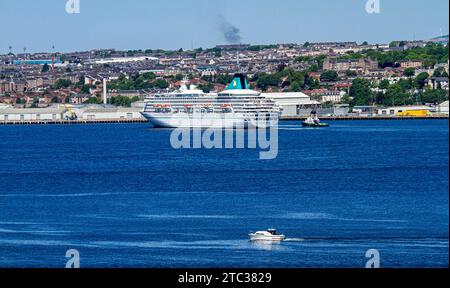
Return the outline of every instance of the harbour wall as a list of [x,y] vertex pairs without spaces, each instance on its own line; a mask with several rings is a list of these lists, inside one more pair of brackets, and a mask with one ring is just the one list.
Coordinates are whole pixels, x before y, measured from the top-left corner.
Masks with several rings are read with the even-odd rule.
[[[131,123],[147,123],[147,120],[142,118],[138,119],[134,119],[118,118],[115,119],[95,119],[89,120],[85,119],[75,120],[38,120],[8,121],[4,121],[0,120],[0,126],[5,125],[62,125],[97,124],[108,124]],[[325,121],[357,121],[368,120],[372,121],[383,120],[426,120],[449,119],[449,116],[443,115],[433,115],[431,116],[418,117],[382,116],[376,116],[372,117],[362,116],[325,116],[320,118]],[[304,121],[307,117],[300,117],[282,117],[281,120],[284,121]]]

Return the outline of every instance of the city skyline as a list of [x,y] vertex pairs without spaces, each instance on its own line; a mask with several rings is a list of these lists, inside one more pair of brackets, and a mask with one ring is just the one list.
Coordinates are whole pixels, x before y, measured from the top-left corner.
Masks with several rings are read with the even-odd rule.
[[[311,1],[284,0],[274,6],[268,1],[247,0],[244,4],[236,0],[218,1],[195,0],[189,1],[138,1],[125,2],[100,0],[80,1],[80,13],[68,14],[65,8],[66,1],[45,0],[41,1],[17,0],[15,1],[1,1],[0,6],[0,16],[5,23],[9,23],[0,46],[0,54],[8,53],[10,45],[14,53],[31,52],[50,52],[55,45],[55,51],[66,52],[99,49],[133,50],[138,49],[165,49],[170,50],[212,47],[216,45],[231,42],[258,44],[346,41],[377,43],[388,43],[394,40],[425,40],[441,35],[448,35],[448,0],[418,1],[392,1],[380,0],[380,13],[369,14],[366,10],[366,0],[322,1],[318,3]],[[23,17],[18,18],[18,10]]]

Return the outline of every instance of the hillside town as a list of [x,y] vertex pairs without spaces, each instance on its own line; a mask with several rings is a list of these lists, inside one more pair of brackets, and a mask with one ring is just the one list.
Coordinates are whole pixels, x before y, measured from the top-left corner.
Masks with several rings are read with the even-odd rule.
[[449,83],[448,36],[422,41],[395,41],[388,44],[376,44],[349,42],[337,42],[265,45],[220,45],[213,48],[169,51],[161,50],[144,50],[120,51],[109,49],[64,53],[55,50],[50,53],[28,53],[25,47],[19,53],[15,47],[9,47],[9,53],[0,54],[0,112],[24,109],[48,109],[52,107],[88,105],[93,109],[101,104],[105,107],[138,108],[147,95],[175,90],[181,87],[183,80],[187,79],[190,85],[194,85],[205,92],[222,91],[232,79],[234,73],[239,72],[246,74],[251,88],[268,94],[291,93],[298,96],[291,116],[299,115],[304,108],[327,109],[327,114],[335,114],[344,107],[344,113],[389,113],[388,107],[409,107],[441,114],[448,114]]

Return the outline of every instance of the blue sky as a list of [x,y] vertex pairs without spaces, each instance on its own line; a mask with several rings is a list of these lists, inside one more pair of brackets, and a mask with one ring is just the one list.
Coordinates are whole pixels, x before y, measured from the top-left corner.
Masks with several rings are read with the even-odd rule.
[[81,8],[80,14],[67,14],[65,8],[66,0],[0,0],[0,19],[3,27],[0,39],[0,54],[7,52],[10,44],[16,53],[22,52],[23,47],[27,47],[27,51],[50,51],[53,44],[60,51],[73,51],[100,48],[133,49],[147,49],[152,48],[173,49],[197,47],[211,47],[225,42],[221,27],[222,18],[239,28],[242,42],[254,44],[285,43],[302,43],[306,41],[368,41],[372,43],[386,43],[393,40],[412,39],[427,39],[439,35],[441,27],[444,34],[448,34],[449,0],[381,0],[381,14],[368,14],[365,9],[366,0],[190,0],[80,0]]

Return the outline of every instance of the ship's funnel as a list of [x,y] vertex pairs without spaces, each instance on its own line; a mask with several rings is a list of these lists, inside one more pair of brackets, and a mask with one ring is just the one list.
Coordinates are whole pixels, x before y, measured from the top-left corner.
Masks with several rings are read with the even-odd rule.
[[248,84],[248,83],[244,74],[235,74],[233,81],[232,81],[226,89],[227,90],[248,89],[249,89]]

